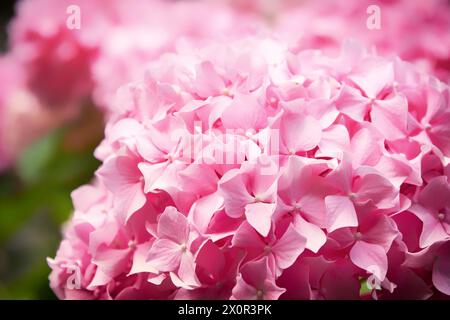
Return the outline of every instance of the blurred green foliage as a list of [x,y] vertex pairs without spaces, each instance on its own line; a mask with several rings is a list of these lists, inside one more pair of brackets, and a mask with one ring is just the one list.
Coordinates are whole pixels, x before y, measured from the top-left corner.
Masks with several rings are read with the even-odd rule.
[[[46,262],[46,256],[54,257],[61,237],[61,225],[69,218],[72,211],[72,204],[70,194],[75,188],[90,181],[99,163],[93,156],[93,150],[101,138],[102,124],[93,110],[82,113],[82,119],[63,128],[59,128],[49,133],[31,145],[21,156],[14,169],[2,174],[0,178],[0,299],[51,299],[56,298],[49,287],[48,276],[50,270]],[[92,125],[98,126],[92,131]],[[92,124],[86,126],[86,122]]]

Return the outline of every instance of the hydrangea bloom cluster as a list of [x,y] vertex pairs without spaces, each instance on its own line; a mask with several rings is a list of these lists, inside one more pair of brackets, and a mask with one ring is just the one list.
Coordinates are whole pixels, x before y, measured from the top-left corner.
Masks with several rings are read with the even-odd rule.
[[[450,139],[450,91],[447,85],[397,58],[387,59],[366,50],[353,40],[345,42],[338,57],[331,58],[317,50],[296,51],[275,39],[251,37],[224,44],[219,42],[200,49],[168,54],[149,64],[144,78],[121,88],[107,126],[105,139],[95,153],[103,161],[94,182],[72,192],[76,212],[65,227],[64,238],[54,259],[49,259],[51,286],[59,298],[74,299],[320,299],[399,298],[422,299],[450,296]],[[361,283],[369,289],[361,295]]]

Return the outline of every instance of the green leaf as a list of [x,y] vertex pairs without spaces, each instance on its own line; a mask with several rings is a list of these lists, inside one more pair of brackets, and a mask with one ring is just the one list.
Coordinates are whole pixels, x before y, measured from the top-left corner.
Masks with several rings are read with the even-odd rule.
[[17,165],[18,173],[21,179],[27,184],[31,184],[37,181],[41,177],[41,173],[43,169],[46,165],[54,153],[58,145],[59,138],[61,133],[58,131],[54,131],[49,134],[38,140],[30,146],[22,153],[20,157]]

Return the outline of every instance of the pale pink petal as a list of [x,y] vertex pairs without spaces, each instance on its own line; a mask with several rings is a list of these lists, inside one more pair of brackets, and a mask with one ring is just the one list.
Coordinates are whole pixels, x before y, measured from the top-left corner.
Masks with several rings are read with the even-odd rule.
[[214,214],[222,208],[224,200],[222,196],[215,192],[201,198],[195,202],[192,206],[189,214],[189,218],[193,221],[194,225],[198,228],[199,231],[204,232],[206,231],[211,220]]
[[143,272],[157,274],[158,270],[148,263],[147,259],[148,257],[148,253],[151,247],[151,243],[147,242],[146,243],[138,245],[133,255],[133,262],[129,275],[136,274]]
[[300,151],[307,151],[313,149],[319,144],[321,137],[321,127],[317,120],[310,116],[306,116],[301,114],[286,114],[282,119],[280,130],[281,138],[288,152],[293,153]]
[[350,154],[345,153],[338,167],[329,174],[328,173],[327,179],[330,183],[330,184],[335,186],[345,193],[349,193],[351,190],[353,179],[353,171],[351,159]]
[[379,174],[374,173],[370,173],[365,175],[355,182],[354,189],[353,191],[356,193],[355,199],[354,201],[359,204],[365,204],[370,201],[376,206],[381,209],[392,208],[397,204],[398,200],[397,201],[398,194],[393,185],[384,177]]
[[[266,281],[263,292],[261,299],[266,300],[278,300],[281,295],[287,291],[283,288],[281,288],[276,285],[275,281],[271,280],[266,280]],[[259,298],[259,296],[256,297]]]
[[341,125],[332,125],[323,131],[321,140],[319,144],[320,154],[324,156],[333,157],[340,159],[342,159],[343,154],[344,150],[350,150],[350,139],[349,134],[345,126]]
[[271,226],[272,216],[275,210],[276,204],[270,203],[254,203],[248,204],[245,208],[245,215],[248,222],[257,231],[263,236],[267,236],[269,232]]
[[159,237],[170,239],[176,243],[181,244],[186,244],[189,234],[189,224],[186,217],[182,214],[174,207],[167,207],[161,215],[158,220],[158,224],[157,231]]
[[356,168],[362,165],[370,165],[372,166],[378,163],[384,149],[384,140],[380,135],[376,133],[374,129],[363,128],[356,132],[353,136],[351,140],[352,160],[352,165]]
[[429,246],[440,241],[446,240],[450,239],[450,235],[439,221],[435,217],[431,216],[423,216],[423,227],[422,232],[420,238],[420,245],[422,249]]
[[181,255],[181,259],[179,269],[177,274],[180,279],[187,285],[191,287],[195,287],[200,285],[199,281],[196,275],[195,268],[195,263],[193,255],[189,252],[186,252]]
[[327,196],[325,199],[326,208],[327,210],[326,217],[327,231],[331,232],[337,229],[345,227],[354,227],[358,225],[358,221],[355,209],[353,204],[351,200],[346,196]]
[[387,87],[391,86],[394,80],[394,70],[393,65],[390,61],[377,57],[370,57],[365,59],[353,69],[349,78],[360,87],[369,98],[376,98],[381,91]]
[[369,103],[370,101],[366,98],[361,96],[361,94],[358,90],[351,87],[347,85],[344,85],[341,90],[338,98],[336,102],[336,105],[339,111],[354,120],[359,122],[363,122],[369,110]]
[[221,117],[224,126],[231,129],[241,129],[245,130],[250,129],[256,129],[263,128],[267,122],[267,117],[264,109],[258,101],[256,96],[252,94],[246,94],[238,93],[234,98],[232,103],[226,108]]
[[294,225],[299,234],[306,238],[306,242],[305,247],[315,253],[317,253],[320,249],[326,242],[326,236],[324,232],[321,228],[314,224],[308,222],[298,215],[296,215],[294,219]]
[[99,250],[93,259],[93,263],[97,265],[97,270],[100,270],[111,279],[123,272],[129,270],[126,270],[130,255],[129,256],[130,251],[127,249],[109,249]]
[[167,162],[162,162],[153,164],[145,162],[140,162],[142,163],[139,163],[138,167],[142,174],[144,178],[145,186],[144,184],[144,189],[145,193],[151,192],[156,190],[156,183],[158,180],[163,174],[167,167],[169,163]]
[[166,239],[157,239],[153,244],[148,253],[147,260],[148,264],[154,268],[158,270],[163,272],[170,271],[174,271],[180,266],[181,257],[183,253],[180,245],[170,240]]
[[404,162],[393,157],[384,156],[380,158],[375,168],[383,174],[384,177],[388,178],[391,183],[397,188],[399,189],[401,185],[405,182],[412,172],[412,167],[406,162]]
[[385,137],[389,140],[394,140],[404,138],[406,135],[408,108],[407,100],[403,96],[397,95],[392,98],[385,100],[377,100],[374,104],[370,113],[372,122]]
[[208,61],[201,63],[196,69],[197,73],[196,74],[196,80],[194,84],[196,91],[200,96],[205,98],[216,95],[221,94],[225,86],[223,81],[214,69],[214,67],[212,63]]
[[237,278],[237,281],[235,287],[233,288],[232,295],[230,299],[235,300],[254,300],[258,299],[256,294],[257,290],[253,287],[245,282],[240,274]]
[[356,241],[351,250],[349,254],[351,260],[354,264],[362,269],[366,270],[367,272],[372,273],[381,281],[383,281],[386,275],[388,266],[388,262],[386,253],[383,247],[375,244],[368,243],[364,241]]
[[438,219],[438,212],[431,212],[427,209],[419,205],[413,205],[409,210],[421,220],[423,224],[419,242],[421,248],[425,248],[437,242],[448,239],[450,238],[450,235],[446,231],[442,224]]
[[178,170],[178,176],[181,181],[181,189],[190,192],[194,193],[198,195],[203,195],[211,193],[215,191],[217,187],[218,178],[213,168],[209,166],[200,164],[190,164],[188,167],[182,170]]
[[246,189],[242,174],[238,173],[240,172],[236,170],[234,171],[229,171],[223,176],[219,182],[219,191],[224,200],[225,211],[230,217],[237,218],[242,216],[245,212],[245,206],[255,200],[249,195],[247,188]]

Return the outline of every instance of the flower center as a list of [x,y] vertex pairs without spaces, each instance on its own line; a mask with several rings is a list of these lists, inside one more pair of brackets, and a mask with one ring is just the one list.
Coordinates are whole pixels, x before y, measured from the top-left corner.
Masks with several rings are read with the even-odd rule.
[[301,207],[299,203],[294,203],[293,206],[293,210],[292,210],[293,212],[297,212],[301,210]]
[[264,252],[265,254],[269,254],[271,252],[272,248],[270,245],[266,245],[264,248]]
[[134,240],[130,240],[128,243],[128,247],[131,249],[135,249],[137,244],[136,245],[136,241]]
[[258,300],[261,300],[263,298],[264,294],[265,293],[261,290],[257,290],[256,292],[256,296]]
[[232,93],[230,89],[231,88],[227,88],[227,87],[222,90],[222,95],[227,96],[233,98],[234,95]]
[[183,253],[187,251],[187,248],[186,244],[182,244],[181,246],[180,244],[180,249]]
[[277,103],[277,99],[275,97],[271,97],[269,100],[269,102],[272,106],[273,105]]
[[362,237],[362,233],[360,232],[356,232],[354,235],[354,236],[356,240],[360,240]]
[[255,195],[254,199],[256,203],[263,202],[263,200],[261,196],[257,195]]
[[166,156],[168,162],[171,163],[174,161],[174,156],[172,154],[168,154],[167,157]]
[[443,213],[439,213],[438,215],[438,219],[442,221],[444,220],[445,216],[445,214]]

